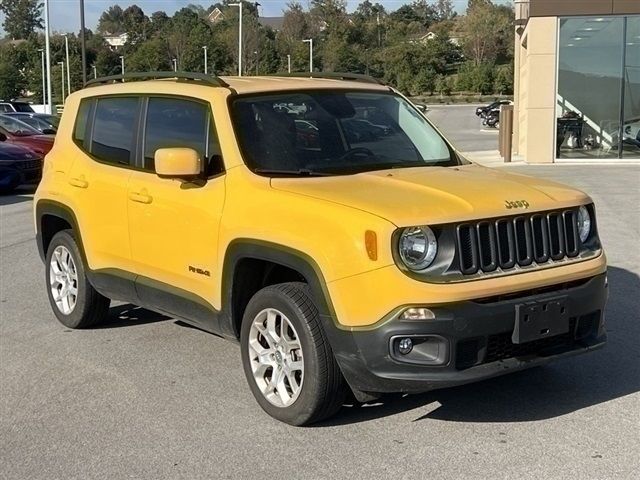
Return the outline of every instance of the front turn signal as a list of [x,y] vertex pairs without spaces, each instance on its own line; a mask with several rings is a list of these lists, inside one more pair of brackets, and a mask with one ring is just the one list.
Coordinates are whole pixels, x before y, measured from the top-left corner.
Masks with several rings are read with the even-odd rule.
[[368,257],[375,262],[378,258],[377,241],[377,236],[376,232],[369,230],[365,231],[365,244]]

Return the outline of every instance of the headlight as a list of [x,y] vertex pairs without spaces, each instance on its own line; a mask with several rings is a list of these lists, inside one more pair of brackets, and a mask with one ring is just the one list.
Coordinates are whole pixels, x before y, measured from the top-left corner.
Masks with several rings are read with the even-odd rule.
[[420,271],[425,269],[430,266],[435,258],[437,251],[437,241],[434,233],[429,227],[425,226],[419,227],[411,227],[404,229],[400,237],[398,248],[400,257],[405,265],[412,271]]
[[584,206],[579,207],[577,225],[578,229],[579,237],[582,243],[586,241],[591,231],[591,218],[588,209]]

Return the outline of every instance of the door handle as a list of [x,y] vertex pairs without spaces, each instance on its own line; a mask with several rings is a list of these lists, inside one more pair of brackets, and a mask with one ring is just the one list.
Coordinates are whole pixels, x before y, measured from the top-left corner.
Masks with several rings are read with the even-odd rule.
[[81,177],[74,178],[70,178],[69,183],[71,185],[75,187],[86,189],[89,185],[84,176],[84,175],[79,176]]
[[129,199],[132,201],[145,204],[150,204],[153,200],[152,196],[148,195],[147,190],[143,189],[139,192],[129,192]]

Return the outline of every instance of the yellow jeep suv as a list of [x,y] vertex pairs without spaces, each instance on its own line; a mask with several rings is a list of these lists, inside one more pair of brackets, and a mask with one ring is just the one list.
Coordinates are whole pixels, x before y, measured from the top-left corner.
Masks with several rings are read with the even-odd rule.
[[366,77],[336,74],[238,78],[172,73],[170,79],[148,73],[139,81],[100,80],[68,98],[54,147],[46,158],[43,176],[34,201],[38,248],[46,266],[46,285],[53,312],[66,327],[83,328],[105,320],[111,300],[126,301],[174,317],[239,343],[242,362],[250,389],[263,410],[278,419],[296,426],[318,421],[338,411],[349,391],[362,403],[388,392],[418,392],[472,382],[589,351],[605,345],[604,312],[607,295],[606,260],[598,237],[594,205],[586,194],[559,184],[478,166],[465,161],[419,110],[395,90]]

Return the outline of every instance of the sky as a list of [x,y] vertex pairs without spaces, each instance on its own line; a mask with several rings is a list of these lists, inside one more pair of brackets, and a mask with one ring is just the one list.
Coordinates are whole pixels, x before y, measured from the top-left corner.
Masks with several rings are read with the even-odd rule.
[[[85,0],[85,12],[86,26],[94,31],[99,17],[110,5],[119,4],[123,9],[133,4],[139,5],[148,16],[155,11],[163,10],[170,15],[189,4],[200,4],[206,7],[217,2],[214,0]],[[79,0],[49,0],[50,19],[52,32],[58,32],[79,31]],[[261,16],[280,16],[289,0],[259,0],[261,11]],[[388,10],[393,11],[402,5],[411,2],[411,0],[372,0],[372,3],[381,2]],[[467,0],[453,0],[454,7],[461,12],[466,9]],[[348,11],[353,11],[362,0],[348,0]],[[1,25],[4,19],[0,13],[0,35],[4,35]],[[299,0],[302,5],[306,5],[308,0]],[[508,0],[502,0],[496,3],[508,3]]]

